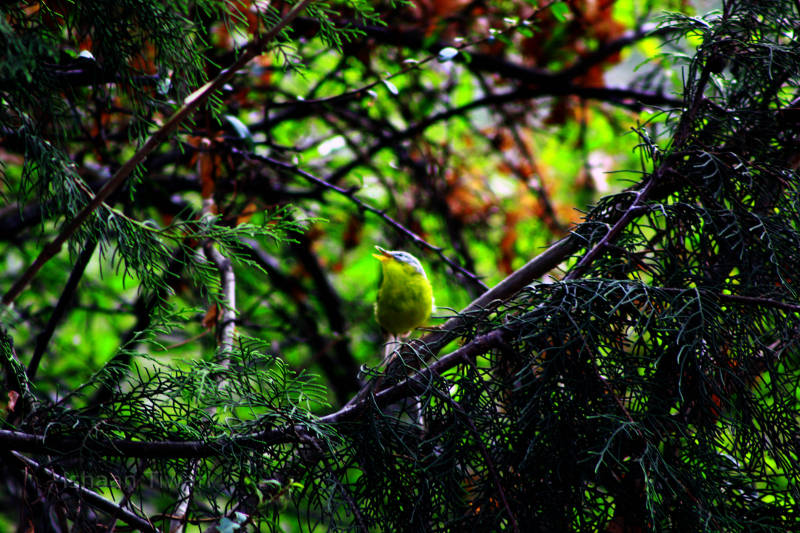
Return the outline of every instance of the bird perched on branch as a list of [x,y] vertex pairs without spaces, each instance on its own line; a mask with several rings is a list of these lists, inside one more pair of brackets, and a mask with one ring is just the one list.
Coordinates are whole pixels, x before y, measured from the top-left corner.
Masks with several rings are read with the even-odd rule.
[[412,255],[403,251],[388,251],[376,245],[379,254],[373,254],[381,263],[382,275],[375,307],[375,316],[380,326],[393,337],[403,336],[415,328],[424,324],[430,316],[433,308],[433,294],[432,287],[419,261]]
[[[398,353],[394,351],[397,337],[406,335],[415,328],[424,324],[430,316],[433,308],[433,294],[432,287],[420,262],[412,255],[403,251],[388,251],[376,245],[379,254],[373,254],[381,263],[381,280],[375,306],[375,315],[378,322],[390,337],[384,347],[382,366],[388,366]],[[398,408],[405,411],[420,427],[424,427],[423,411],[421,401],[406,398],[400,404],[408,404]]]

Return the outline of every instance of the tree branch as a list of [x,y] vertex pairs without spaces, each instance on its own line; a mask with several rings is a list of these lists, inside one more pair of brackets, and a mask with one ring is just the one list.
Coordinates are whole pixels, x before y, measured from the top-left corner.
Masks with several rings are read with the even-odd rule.
[[[262,449],[266,447],[294,442],[308,434],[302,423],[233,437],[223,437],[201,441],[161,441],[103,440],[82,436],[56,435],[51,433],[39,435],[10,430],[0,430],[0,448],[23,452],[71,455],[82,450],[102,455],[153,458],[198,458],[222,455],[233,444],[244,449]],[[368,398],[349,404],[334,412],[310,421],[314,425],[334,425],[350,421],[359,416],[369,406],[385,407],[411,395],[425,392],[427,383],[460,364],[473,364],[475,357],[504,344],[515,332],[514,326],[506,326],[479,336],[427,366],[413,373],[407,378],[376,393],[372,399]],[[569,237],[559,242],[469,305],[462,313],[445,324],[447,331],[438,331],[414,342],[419,343],[428,340],[434,347],[442,342],[440,336],[452,331],[468,312],[483,311],[504,301],[528,284],[526,280],[539,277],[545,267],[564,255],[572,246]],[[800,312],[800,305],[762,298],[733,295],[717,295],[720,299],[745,305],[764,305],[792,312]],[[686,291],[679,288],[659,288],[668,292]]]
[[102,440],[94,438],[87,438],[85,434],[76,436],[47,434],[39,435],[10,430],[0,430],[0,449],[13,450],[28,453],[43,453],[66,456],[81,452],[92,452],[100,455],[136,458],[199,458],[224,455],[227,446],[233,443],[243,448],[256,449],[274,445],[295,442],[298,437],[284,430],[269,430],[237,437],[223,437],[200,441],[149,441],[116,439]]
[[63,490],[73,494],[82,501],[86,502],[93,507],[109,514],[116,518],[125,522],[132,527],[140,531],[156,533],[159,531],[150,521],[133,513],[114,502],[84,487],[69,479],[62,476],[17,452],[12,451],[6,456],[15,460],[26,468],[30,468],[38,475],[47,478],[49,482],[58,485]]
[[28,380],[34,379],[42,356],[56,328],[63,318],[69,305],[73,298],[78,285],[87,265],[93,254],[97,244],[96,240],[90,238],[86,242],[74,265],[66,284],[44,330],[37,336],[35,349],[27,369]]
[[390,136],[382,137],[374,143],[359,157],[336,169],[327,179],[332,184],[337,183],[354,169],[362,165],[364,160],[372,157],[380,151],[421,134],[431,126],[439,122],[455,117],[464,115],[471,111],[485,107],[500,105],[516,101],[546,96],[561,96],[572,95],[609,102],[627,108],[638,110],[645,106],[657,106],[680,107],[683,101],[659,94],[620,88],[606,87],[585,87],[564,83],[549,87],[520,87],[501,93],[491,94],[460,106],[437,113],[417,122]]
[[580,241],[575,235],[571,234],[552,245],[545,251],[505,278],[489,290],[474,300],[457,315],[446,322],[435,331],[421,338],[410,342],[415,348],[421,348],[427,353],[435,353],[454,338],[455,332],[466,324],[474,313],[487,313],[516,294],[526,286],[537,280],[556,267],[580,248]]
[[[641,214],[644,204],[649,194],[653,189],[656,182],[656,174],[653,174],[649,178],[642,189],[633,193],[635,195],[634,199],[626,209],[622,215],[607,232],[603,238],[591,249],[585,254],[564,279],[566,281],[574,280],[582,275],[591,264],[596,259],[614,242],[617,237],[623,230],[637,215]],[[660,176],[662,166],[657,173]]]
[[[646,37],[675,31],[669,27],[659,28],[651,24],[645,24],[610,41],[602,43],[594,50],[578,58],[575,62],[561,70],[555,71],[525,66],[508,60],[496,54],[469,51],[469,60],[462,54],[455,56],[454,60],[464,63],[472,72],[482,72],[499,75],[504,78],[526,84],[544,85],[554,87],[564,83],[568,83],[584,74],[591,68],[614,54]],[[370,38],[382,44],[388,44],[432,53],[434,58],[440,49],[447,48],[463,49],[488,40],[484,38],[469,43],[456,43],[445,41],[430,41],[430,36],[421,31],[400,29],[392,25],[384,27],[358,24],[351,21],[342,21],[342,25],[347,25],[361,30]],[[294,27],[295,31],[302,32],[315,29],[319,26],[314,19],[299,17]],[[357,96],[376,84],[348,93],[341,96]],[[541,6],[537,11],[542,11],[545,6]],[[339,101],[339,95],[333,101]]]
[[233,348],[236,320],[236,304],[235,275],[231,261],[220,253],[214,246],[213,241],[207,241],[204,245],[204,251],[219,271],[222,291],[221,316],[219,321],[218,344],[218,351],[222,364],[227,368],[229,360],[228,356]]

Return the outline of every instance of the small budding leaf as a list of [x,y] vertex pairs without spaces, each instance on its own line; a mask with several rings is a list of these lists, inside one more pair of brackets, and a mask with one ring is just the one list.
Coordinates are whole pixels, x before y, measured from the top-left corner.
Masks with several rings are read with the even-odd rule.
[[393,83],[388,80],[382,80],[383,83],[386,87],[388,91],[394,95],[398,95],[399,94],[399,90],[397,88]]
[[438,55],[438,60],[441,62],[446,62],[451,60],[457,56],[459,52],[457,48],[451,47],[446,47],[441,49]]

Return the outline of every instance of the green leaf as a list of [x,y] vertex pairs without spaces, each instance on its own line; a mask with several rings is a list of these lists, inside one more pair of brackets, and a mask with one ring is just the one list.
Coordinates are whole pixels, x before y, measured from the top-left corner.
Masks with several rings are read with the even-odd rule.
[[569,9],[568,5],[564,2],[557,2],[551,6],[551,10],[554,17],[561,22],[566,21],[567,16],[569,13]]
[[529,27],[521,26],[517,28],[518,32],[525,37],[529,37],[528,38],[533,36],[533,32]]

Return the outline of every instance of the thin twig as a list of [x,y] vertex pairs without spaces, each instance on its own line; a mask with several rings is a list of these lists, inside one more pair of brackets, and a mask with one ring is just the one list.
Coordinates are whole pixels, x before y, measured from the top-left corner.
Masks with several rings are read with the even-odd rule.
[[[320,300],[323,305],[332,331],[332,335],[323,335],[318,314],[309,304],[305,297],[308,292],[307,288],[295,278],[283,272],[277,260],[265,252],[258,243],[250,239],[241,239],[238,253],[246,254],[266,272],[272,288],[285,294],[295,305],[297,312],[294,319],[297,327],[296,334],[300,337],[305,338],[312,353],[311,359],[306,365],[318,364],[328,379],[338,404],[344,404],[361,388],[358,379],[359,365],[350,349],[348,338],[344,333],[347,329],[344,311],[336,293],[325,278],[316,280],[318,276],[324,278],[324,272],[320,265],[313,262],[306,266],[315,282],[322,283],[321,288],[330,293],[322,293]],[[304,248],[296,250],[305,266],[306,258],[304,254],[309,253],[306,236],[300,235],[296,238]],[[248,316],[248,312],[244,309],[241,316]]]
[[638,110],[645,106],[657,106],[680,107],[683,101],[660,94],[638,91],[632,89],[609,87],[587,87],[565,83],[561,83],[555,86],[523,86],[501,93],[494,93],[453,108],[432,115],[409,126],[393,135],[381,137],[366,150],[363,155],[338,168],[327,177],[329,182],[336,183],[366,160],[385,148],[395,146],[402,141],[417,136],[436,123],[464,115],[473,110],[523,100],[547,96],[560,96],[573,95],[585,98],[596,99],[627,108]]
[[642,213],[642,209],[645,201],[657,182],[661,172],[656,172],[650,176],[644,187],[634,193],[635,197],[622,215],[595,246],[591,248],[571,270],[564,279],[564,281],[574,280],[583,274],[588,267],[615,241],[617,237],[632,220],[638,215]]
[[[528,85],[558,87],[571,82],[619,51],[647,37],[674,32],[672,27],[657,27],[652,24],[644,24],[609,41],[600,43],[596,50],[587,53],[565,68],[555,71],[532,67],[511,61],[496,54],[481,52],[476,46],[496,39],[504,34],[513,32],[531,22],[535,24],[537,16],[556,2],[552,1],[541,5],[522,21],[501,29],[495,28],[491,34],[476,39],[460,42],[430,41],[430,36],[420,31],[399,29],[395,26],[377,26],[363,25],[351,20],[341,22],[348,26],[362,31],[370,38],[381,44],[390,44],[434,53],[383,79],[388,80],[414,70],[438,57],[438,51],[449,47],[459,51],[470,49],[468,54],[457,54],[452,61],[461,62],[472,72],[485,72]],[[339,104],[344,100],[361,97],[384,80],[379,80],[358,88],[326,98],[273,104],[273,108],[289,105],[316,106],[323,104]],[[301,17],[297,20],[299,32],[317,25],[315,20]]]
[[42,356],[48,345],[56,328],[63,318],[65,313],[73,298],[79,282],[82,277],[86,267],[93,254],[97,244],[97,240],[90,237],[86,242],[74,265],[66,284],[44,330],[37,336],[35,348],[27,369],[28,380],[34,380]]
[[[735,303],[768,307],[780,309],[789,312],[800,312],[800,304],[796,304],[777,300],[769,298],[748,296],[743,295],[719,293],[713,293],[713,296],[720,300]],[[673,293],[687,292],[688,291],[695,292],[695,289],[681,288],[665,288],[659,287],[658,290]]]
[[[359,388],[358,374],[359,364],[350,349],[347,332],[346,313],[339,295],[333,286],[312,247],[309,238],[300,234],[290,246],[293,252],[313,281],[316,297],[324,310],[332,335],[326,339],[317,332],[317,338],[311,340],[317,344],[310,344],[315,349],[314,360],[326,373],[338,401],[342,403],[348,400]],[[320,318],[318,313],[312,312],[310,316],[315,331],[319,326]]]
[[[161,280],[150,296],[141,293],[134,304],[134,311],[136,318],[136,323],[121,337],[120,344],[121,349],[105,364],[105,368],[109,370],[109,376],[101,382],[88,404],[90,412],[96,412],[102,404],[110,400],[113,395],[114,387],[127,373],[123,370],[129,366],[131,359],[131,353],[129,349],[124,349],[134,342],[138,342],[141,335],[146,332],[153,322],[153,310],[168,299],[170,294],[168,287],[175,287],[179,282],[182,269],[190,252],[190,248],[187,240],[175,249]],[[62,402],[69,398],[73,391],[61,397]]]
[[358,188],[342,188],[318,177],[296,166],[296,165],[253,153],[240,151],[234,148],[233,151],[247,158],[257,160],[278,168],[294,173],[317,185],[333,191],[348,198],[362,210],[372,213],[378,216],[396,230],[411,240],[418,247],[432,251],[455,272],[462,274],[484,290],[489,289],[474,273],[470,272],[445,255],[442,248],[432,245],[382,211],[360,200],[355,194]]
[[187,466],[187,471],[178,489],[178,503],[172,514],[172,519],[170,522],[170,533],[177,533],[185,530],[188,520],[188,509],[192,499],[197,474],[199,466],[199,459],[192,459]]
[[[360,31],[370,38],[411,48],[421,48],[426,47],[428,52],[436,50],[420,60],[409,60],[407,65],[396,72],[357,88],[329,97],[315,99],[311,98],[293,102],[279,102],[271,105],[276,108],[291,105],[315,106],[336,104],[366,95],[374,88],[387,81],[415,70],[420,70],[422,66],[440,57],[438,52],[448,47],[460,51],[493,41],[505,34],[511,33],[520,27],[526,27],[536,20],[537,16],[551,7],[558,0],[552,0],[538,7],[523,20],[518,23],[477,38],[459,42],[442,42],[430,43],[427,35],[415,31],[407,32],[393,28],[364,25],[351,20],[343,21],[343,25]],[[496,55],[474,51],[469,52],[469,68],[484,67],[495,69],[507,63]],[[627,41],[619,40],[620,44],[616,50],[611,49],[616,41],[607,44],[608,52],[594,52],[606,56],[641,38],[648,32],[650,27],[643,27],[638,29],[639,34],[634,38],[626,34]],[[535,73],[550,81],[562,73],[554,73],[513,64],[513,68]],[[318,24],[315,19],[299,18],[297,22],[301,33],[305,27]],[[464,54],[454,56],[453,60],[466,61]],[[576,69],[584,63],[583,59],[571,68]],[[533,83],[531,79],[523,79],[527,83]]]

